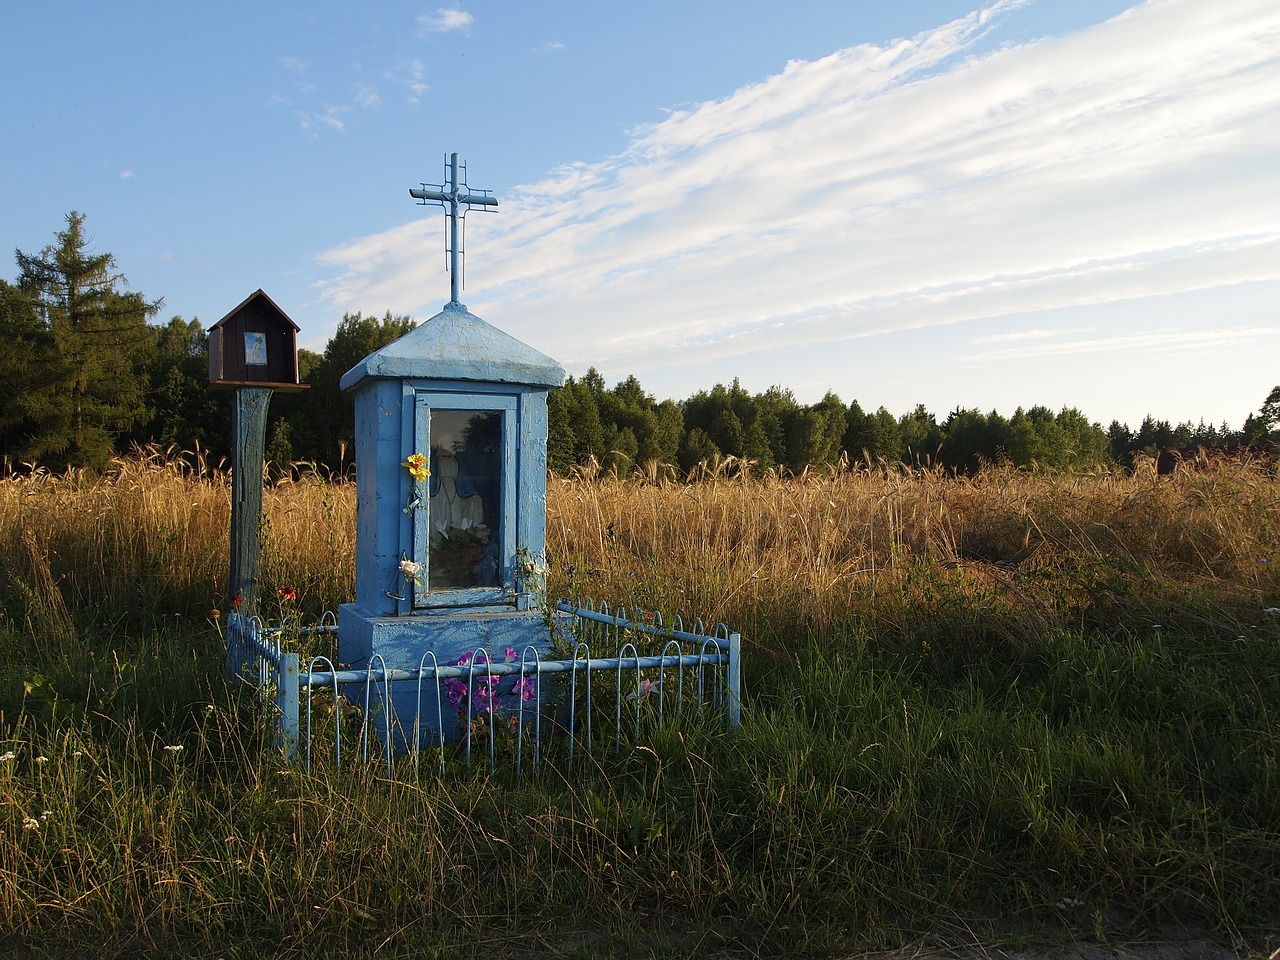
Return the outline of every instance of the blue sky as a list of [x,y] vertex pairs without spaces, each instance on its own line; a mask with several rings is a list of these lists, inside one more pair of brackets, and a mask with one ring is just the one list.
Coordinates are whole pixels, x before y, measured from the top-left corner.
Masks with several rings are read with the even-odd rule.
[[864,4],[840,2],[454,3],[143,3],[6,4],[0,30],[9,40],[0,68],[7,146],[0,154],[0,242],[31,253],[50,243],[70,209],[84,212],[96,249],[113,253],[131,288],[165,300],[162,313],[214,322],[260,286],[302,327],[301,343],[320,351],[345,310],[430,317],[448,300],[442,212],[413,204],[407,189],[444,180],[447,154],[461,153],[471,185],[497,194],[499,212],[468,216],[465,302],[472,311],[559,360],[575,375],[594,365],[610,383],[634,373],[652,394],[678,399],[736,376],[752,392],[778,384],[810,403],[828,391],[901,415],[921,402],[941,419],[954,407],[1075,406],[1100,423],[1155,417],[1240,425],[1280,379],[1280,6],[1272,0],[991,0]]

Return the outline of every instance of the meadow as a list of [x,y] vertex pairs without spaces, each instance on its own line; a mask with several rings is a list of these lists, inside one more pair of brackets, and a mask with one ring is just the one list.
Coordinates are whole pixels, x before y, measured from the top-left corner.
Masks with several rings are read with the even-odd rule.
[[[744,635],[743,727],[664,734],[567,776],[553,764],[539,776],[453,772],[387,782],[376,766],[309,775],[273,754],[253,700],[222,680],[230,480],[198,455],[148,450],[98,476],[18,471],[0,481],[0,951],[17,955],[422,956],[847,955],[896,948],[1011,948],[1083,938],[1117,943],[1189,931],[1246,953],[1272,950],[1280,918],[1280,481],[1273,467],[1247,460],[1202,462],[1159,477],[1153,467],[1054,475],[993,467],[970,479],[882,464],[754,479],[731,463],[684,484],[655,469],[625,478],[578,474],[548,483],[548,591],[728,623]],[[298,467],[266,490],[262,596],[293,587],[298,609],[313,618],[353,595],[355,495],[351,482]]]

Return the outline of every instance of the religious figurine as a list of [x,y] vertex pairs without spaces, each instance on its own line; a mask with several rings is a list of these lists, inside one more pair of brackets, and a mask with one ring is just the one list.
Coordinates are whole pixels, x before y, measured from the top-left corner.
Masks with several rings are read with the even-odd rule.
[[429,512],[431,528],[430,541],[433,551],[446,539],[456,542],[462,538],[477,543],[487,542],[489,531],[484,522],[484,504],[477,492],[466,495],[459,491],[460,463],[451,448],[441,446],[435,454],[433,476],[435,488],[429,498]]

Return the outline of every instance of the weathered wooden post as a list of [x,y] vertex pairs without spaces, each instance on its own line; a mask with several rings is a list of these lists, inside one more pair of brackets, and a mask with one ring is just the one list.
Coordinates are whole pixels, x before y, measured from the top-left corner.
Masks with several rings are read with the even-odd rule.
[[297,326],[260,288],[209,329],[210,388],[235,390],[232,412],[232,500],[230,570],[227,597],[229,606],[241,606],[245,612],[256,611],[258,565],[260,558],[264,452],[268,405],[273,391],[296,392],[309,388],[299,382],[297,359]]

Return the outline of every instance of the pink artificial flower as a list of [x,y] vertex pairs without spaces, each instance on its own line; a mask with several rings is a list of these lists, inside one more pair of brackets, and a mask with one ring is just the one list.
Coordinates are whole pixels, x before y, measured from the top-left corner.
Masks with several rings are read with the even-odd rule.
[[[499,696],[495,686],[490,683],[480,683],[475,690],[473,701],[476,711],[481,714],[494,712],[498,706]],[[493,680],[497,678],[489,678]]]
[[516,649],[509,646],[504,649],[504,655],[506,662],[513,662],[519,658]]
[[461,704],[467,693],[466,683],[456,678],[449,678],[444,681],[444,685],[447,697],[451,705],[455,710],[459,709]]
[[515,683],[512,693],[519,696],[522,700],[526,702],[534,700],[537,694],[537,682],[532,678],[522,678]]

